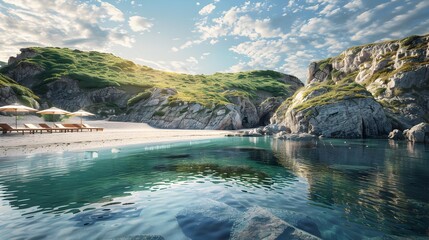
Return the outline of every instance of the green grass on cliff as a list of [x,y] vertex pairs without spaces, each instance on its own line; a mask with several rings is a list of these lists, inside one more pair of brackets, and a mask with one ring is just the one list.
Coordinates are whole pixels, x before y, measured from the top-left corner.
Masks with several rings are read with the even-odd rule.
[[45,85],[62,77],[67,76],[79,81],[80,87],[88,89],[95,88],[101,88],[109,86],[116,86],[137,94],[153,87],[164,88],[175,88],[178,92],[172,100],[195,102],[205,105],[224,104],[228,103],[227,96],[243,96],[256,97],[259,91],[268,92],[274,96],[287,96],[291,94],[290,86],[277,80],[286,75],[272,71],[256,71],[236,73],[218,73],[211,75],[196,75],[182,74],[160,71],[144,66],[137,65],[132,62],[110,54],[91,51],[87,52],[63,48],[45,48],[33,47],[32,50],[38,53],[35,57],[21,60],[41,67],[45,70],[37,76],[38,85],[34,88],[36,92],[43,93]]
[[21,103],[25,105],[33,107],[33,105],[34,101],[38,101],[39,97],[34,94],[31,90],[19,84],[13,80],[6,76],[0,73],[0,88],[7,87],[11,87],[12,89],[16,94]]
[[[310,94],[316,91],[320,91],[325,92],[319,95],[309,99],[301,104],[294,105],[293,109],[300,111],[307,109],[311,107],[320,106],[335,103],[339,101],[347,99],[360,98],[372,98],[372,95],[362,86],[356,83],[348,81],[343,81],[335,83],[332,81],[328,81],[304,88],[300,91],[304,99]],[[295,96],[299,93],[297,92]]]

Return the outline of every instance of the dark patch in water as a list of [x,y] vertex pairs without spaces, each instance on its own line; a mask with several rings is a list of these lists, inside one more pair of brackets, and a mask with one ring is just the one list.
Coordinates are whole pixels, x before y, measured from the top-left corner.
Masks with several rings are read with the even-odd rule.
[[226,149],[227,151],[234,152],[240,152],[247,153],[249,156],[249,160],[262,163],[268,165],[277,166],[281,166],[279,163],[279,159],[274,155],[272,151],[261,148],[251,147],[236,147],[234,148],[230,148]]
[[237,210],[223,203],[207,199],[199,203],[193,204],[184,208],[184,209],[180,211],[176,217],[179,225],[186,236],[194,240],[228,239],[230,236],[230,232],[234,222],[241,213]]
[[76,221],[77,221],[79,226],[86,226],[95,224],[96,222],[103,221],[113,220],[121,218],[129,218],[138,217],[140,214],[142,210],[141,209],[131,208],[119,208],[114,210],[108,209],[100,209],[90,210],[83,212],[77,214],[70,219]]
[[110,203],[107,204],[101,206],[104,207],[112,205],[117,205],[122,203],[120,202],[114,202]]
[[190,158],[191,155],[189,154],[177,154],[175,155],[171,155],[165,156],[165,158],[172,159],[177,159]]
[[298,221],[296,225],[296,227],[309,233],[313,235],[322,238],[321,233],[316,223],[313,222],[311,218],[307,217],[306,217],[299,220]]

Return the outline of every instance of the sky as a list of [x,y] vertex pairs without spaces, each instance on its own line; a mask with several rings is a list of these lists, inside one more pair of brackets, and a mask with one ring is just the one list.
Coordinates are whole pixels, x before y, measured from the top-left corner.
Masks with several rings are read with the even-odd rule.
[[270,69],[297,76],[305,83],[307,76],[307,67],[311,62],[337,55],[349,47],[373,42],[404,38],[410,35],[420,35],[429,33],[429,0],[423,0],[261,0],[252,1],[240,0],[40,0],[0,0],[0,61],[6,61],[11,56],[18,54],[20,48],[34,46],[47,46],[62,47],[109,52],[140,64],[163,70],[196,74],[211,74],[217,72],[234,72],[252,70]]

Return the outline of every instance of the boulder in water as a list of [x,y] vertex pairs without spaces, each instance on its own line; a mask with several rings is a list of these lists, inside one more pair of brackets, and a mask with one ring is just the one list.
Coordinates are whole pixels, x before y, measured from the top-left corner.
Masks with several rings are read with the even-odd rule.
[[183,209],[177,214],[176,218],[184,234],[188,237],[195,240],[202,239],[200,240],[215,239],[229,239],[231,229],[234,223],[241,213],[232,207],[226,204],[209,199],[206,199],[196,204],[193,204]]
[[233,229],[231,233],[231,240],[252,239],[280,239],[315,240],[319,238],[308,233],[300,230],[282,220],[278,218],[268,211],[260,207],[253,207],[248,210],[243,216],[234,223]]

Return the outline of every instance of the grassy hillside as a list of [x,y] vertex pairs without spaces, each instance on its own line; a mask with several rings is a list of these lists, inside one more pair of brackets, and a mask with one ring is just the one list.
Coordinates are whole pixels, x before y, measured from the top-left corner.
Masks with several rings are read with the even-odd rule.
[[34,94],[31,90],[19,84],[13,80],[6,76],[2,74],[0,74],[0,88],[7,87],[11,87],[16,94],[21,103],[27,105],[27,106],[31,106],[35,105],[33,104],[35,100],[38,101],[39,97]]
[[[43,94],[45,84],[58,79],[63,76],[68,76],[79,81],[80,88],[100,88],[108,86],[115,86],[134,91],[141,92],[151,87],[168,88],[174,88],[179,92],[175,97],[182,101],[197,102],[206,105],[228,103],[227,96],[234,95],[256,97],[258,91],[268,92],[275,96],[282,96],[289,95],[294,92],[289,85],[277,80],[286,76],[280,73],[272,71],[256,71],[237,73],[217,73],[213,75],[193,75],[164,72],[144,66],[137,65],[130,61],[115,56],[111,54],[95,52],[87,52],[62,48],[43,48],[33,47],[32,50],[38,53],[36,56],[22,60],[39,66],[46,70],[37,76],[38,82],[34,90]],[[15,66],[8,66],[0,70],[3,74]]]

